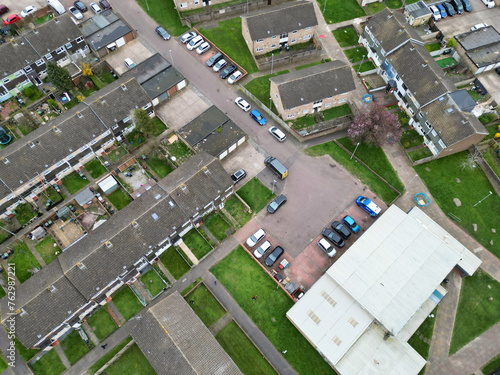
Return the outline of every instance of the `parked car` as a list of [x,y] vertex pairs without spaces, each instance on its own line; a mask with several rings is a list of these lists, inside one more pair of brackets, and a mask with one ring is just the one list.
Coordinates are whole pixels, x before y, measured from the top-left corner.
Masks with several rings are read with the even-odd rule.
[[9,8],[5,5],[0,5],[0,15],[2,15],[8,12],[9,10]]
[[96,14],[101,13],[102,11],[102,10],[98,4],[94,2],[90,4],[90,7],[92,11]]
[[227,61],[225,59],[221,59],[216,63],[214,64],[212,69],[213,69],[214,72],[218,72],[222,69],[227,65]]
[[83,17],[83,15],[76,7],[72,6],[67,10],[76,18],[74,19],[81,20]]
[[232,64],[232,65],[227,66],[224,70],[220,72],[219,76],[221,79],[225,79],[237,69],[236,65]]
[[429,7],[430,11],[431,9],[432,15],[435,21],[437,21],[441,19],[441,14],[438,8],[434,5],[430,6]]
[[212,56],[207,60],[206,65],[209,67],[211,67],[221,59],[223,58],[223,57],[222,53],[218,52]]
[[13,14],[9,16],[4,20],[4,24],[6,25],[9,25],[14,23],[20,20],[21,19],[17,14]]
[[450,2],[449,2],[453,7],[457,13],[458,14],[460,15],[461,14],[464,12],[464,9],[462,4],[460,0],[450,0]]
[[86,12],[88,9],[86,5],[81,1],[75,1],[73,4],[76,8],[82,12]]
[[276,212],[283,204],[287,202],[287,199],[285,195],[282,194],[277,197],[268,205],[267,210],[268,212],[272,214]]
[[37,9],[35,6],[28,6],[22,10],[20,14],[22,18],[26,18],[26,17],[35,13]]
[[14,252],[14,250],[13,250],[9,248],[7,248],[5,254],[4,252],[1,256],[0,255],[1,259],[6,259],[10,257]]
[[129,58],[125,58],[124,60],[125,64],[127,67],[127,68],[131,69],[137,65],[133,62],[133,60]]
[[200,35],[199,35],[194,38],[190,40],[187,44],[187,49],[189,50],[193,50],[199,47],[204,41],[203,37]]
[[348,215],[346,215],[342,220],[343,223],[354,233],[355,233],[359,232],[360,228],[353,218],[352,218]]
[[259,259],[272,247],[271,243],[268,241],[264,241],[254,252],[254,256]]
[[499,75],[500,75],[500,67],[496,67],[498,68],[495,68],[496,73]]
[[253,109],[250,113],[250,117],[252,117],[258,124],[262,126],[266,124],[266,120],[257,110]]
[[232,174],[231,177],[232,179],[234,184],[235,184],[240,181],[245,177],[246,177],[246,171],[242,169],[239,169],[239,170]]
[[441,17],[443,19],[447,17],[447,14],[445,9],[443,5],[442,4],[438,4],[436,5],[439,11],[440,11]]
[[348,228],[338,221],[334,221],[331,225],[331,228],[337,232],[342,238],[347,239],[350,237],[351,233]]
[[161,26],[157,26],[155,29],[156,33],[165,40],[169,40],[171,37],[169,33],[162,27]]
[[180,39],[180,41],[184,44],[188,43],[190,41],[198,35],[197,33],[193,32],[190,32],[183,34]]
[[332,258],[336,255],[336,251],[332,245],[324,238],[320,238],[317,242],[318,246],[328,255],[328,257]]
[[368,198],[363,196],[359,196],[356,201],[356,204],[367,212],[373,217],[377,216],[381,211],[381,208],[369,199]]
[[495,6],[495,2],[492,0],[482,0],[482,1],[486,6],[488,8],[493,8]]
[[337,246],[337,247],[342,248],[345,244],[344,240],[335,232],[329,229],[330,228],[326,228],[322,231],[322,235],[328,239],[330,241]]
[[251,105],[246,101],[242,98],[241,97],[237,97],[235,100],[235,104],[239,107],[246,112],[247,112],[251,109]]
[[196,49],[196,53],[199,55],[201,55],[208,51],[211,47],[209,43],[208,42],[204,42]]
[[449,16],[454,17],[452,16],[456,15],[456,12],[454,8],[450,3],[445,2],[441,4],[445,7],[445,8]]
[[283,255],[284,251],[282,247],[280,246],[278,246],[266,257],[265,262],[266,266],[271,267],[272,267],[277,260]]
[[261,227],[259,230],[258,230],[248,238],[246,242],[247,246],[251,248],[253,247],[265,237],[266,233]]
[[269,128],[269,133],[275,137],[279,142],[284,142],[286,139],[286,135],[278,128],[274,126],[273,126]]
[[228,83],[230,84],[234,84],[238,79],[242,77],[243,73],[242,75],[241,71],[238,70],[232,74],[228,79]]
[[99,3],[102,8],[102,9],[106,10],[108,9],[112,9],[111,5],[110,4],[107,0],[99,0]]
[[477,24],[472,27],[471,26],[471,31],[480,30],[478,29],[484,28],[489,26],[485,23],[479,23],[481,24]]
[[472,6],[470,2],[468,1],[470,0],[461,0],[465,11],[467,12],[471,12],[472,10]]

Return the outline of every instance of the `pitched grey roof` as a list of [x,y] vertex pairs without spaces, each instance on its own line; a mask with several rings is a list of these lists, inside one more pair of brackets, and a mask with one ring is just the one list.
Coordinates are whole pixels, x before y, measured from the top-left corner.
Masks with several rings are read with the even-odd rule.
[[451,147],[456,143],[476,133],[480,133],[487,134],[487,132],[475,116],[463,114],[449,96],[445,95],[442,100],[436,100],[420,109],[425,113],[427,118],[447,147]]
[[500,34],[492,25],[481,29],[454,36],[456,39],[465,50],[467,55],[476,66],[481,67],[500,62]]
[[445,87],[451,85],[444,77],[444,72],[434,60],[426,49],[420,45],[406,44],[387,57],[389,61],[409,90],[416,98],[420,105],[424,105],[434,99],[446,93],[451,87]]
[[20,70],[41,58],[32,47],[21,38],[15,38],[15,46],[13,42],[8,42],[0,45],[0,77],[3,78]]
[[96,15],[85,21],[80,25],[82,32],[86,39],[89,45],[91,45],[95,50],[99,50],[104,47],[131,32],[133,30],[126,23],[111,10],[107,10]]
[[286,3],[270,9],[269,8],[241,17],[247,19],[248,28],[252,40],[262,39],[285,33],[303,29],[307,27],[313,27],[318,24],[314,9],[313,3],[308,1],[300,1],[292,3]]
[[166,69],[172,66],[163,56],[158,53],[156,53],[144,61],[138,64],[133,68],[126,71],[121,77],[135,77],[140,84],[142,84]]
[[[217,159],[207,153],[202,151],[191,158],[163,179],[158,182],[170,195],[177,204],[180,205],[187,216],[191,217],[200,211],[208,204],[213,201],[215,196],[224,195],[226,190],[234,185],[232,180]],[[206,170],[202,169],[206,166]]]
[[290,109],[295,107],[341,94],[349,92],[355,89],[355,85],[351,69],[348,65],[341,61],[337,60],[318,65],[290,73],[270,78],[271,82],[276,83],[284,109]]
[[243,374],[206,327],[177,291],[150,308],[133,330],[131,335],[158,375],[168,375],[172,374],[181,375],[234,375]]
[[419,1],[419,2],[408,5],[406,5],[405,10],[407,10],[411,16],[412,15],[415,18],[417,18],[428,15],[433,14],[423,1]]
[[462,111],[471,112],[475,107],[477,103],[466,89],[462,89],[454,92],[450,93],[450,95],[453,100]]
[[83,21],[79,25],[80,29],[81,29],[84,36],[87,37],[97,32],[115,22],[119,21],[120,17],[111,10],[106,10]]
[[401,13],[394,11],[394,12],[386,8],[382,11],[378,13],[368,20],[365,25],[371,32],[382,46],[387,54],[395,48],[401,45],[411,39],[418,43],[423,43],[422,40],[415,30],[407,23],[404,17]]

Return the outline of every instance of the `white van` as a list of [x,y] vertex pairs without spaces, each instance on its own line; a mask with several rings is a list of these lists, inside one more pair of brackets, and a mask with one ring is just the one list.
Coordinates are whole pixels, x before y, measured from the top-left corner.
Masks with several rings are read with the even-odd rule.
[[66,11],[63,5],[57,0],[48,0],[48,5],[54,9],[59,15],[64,14]]

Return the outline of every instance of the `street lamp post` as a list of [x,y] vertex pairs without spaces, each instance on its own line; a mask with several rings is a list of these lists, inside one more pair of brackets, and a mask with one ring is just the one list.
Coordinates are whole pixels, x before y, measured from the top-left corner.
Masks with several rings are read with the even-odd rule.
[[363,63],[363,61],[366,55],[363,55],[363,57],[361,61],[360,66],[359,66],[357,74],[359,75],[359,73]]
[[274,53],[272,53],[272,61],[271,70],[271,74],[273,74],[273,61]]
[[174,64],[173,55],[172,54],[172,50],[169,50],[170,58],[171,56],[171,62],[173,66]]
[[273,180],[272,193],[273,194],[274,194],[275,184],[276,184],[276,180]]
[[271,109],[272,103],[272,99],[270,96],[269,101],[270,99],[269,106],[270,111]]
[[324,14],[325,10],[326,10],[327,0],[325,0],[324,8],[322,13]]
[[148,13],[150,11],[148,3],[148,1],[146,0],[146,6],[147,4]]
[[492,195],[492,191],[489,191],[489,194],[483,198],[475,204],[472,206],[474,207],[476,206],[491,195]]
[[403,190],[406,190],[406,187],[410,185],[413,180],[419,175],[417,174],[415,174],[411,180],[404,186]]
[[352,159],[353,158],[356,151],[360,143],[361,142],[358,142],[353,153],[352,154],[350,158],[351,161]]

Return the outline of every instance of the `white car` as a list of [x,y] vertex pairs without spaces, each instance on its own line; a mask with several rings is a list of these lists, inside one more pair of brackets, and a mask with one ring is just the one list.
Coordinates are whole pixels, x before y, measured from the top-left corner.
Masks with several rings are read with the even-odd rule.
[[90,4],[90,7],[95,14],[101,13],[102,11],[102,10],[99,5],[95,2],[94,2]]
[[241,76],[242,78],[242,73],[238,70],[232,74],[228,79],[228,83],[230,84],[234,84]]
[[495,2],[492,0],[482,0],[482,1],[486,6],[488,8],[493,8],[495,6]]
[[83,15],[76,7],[72,6],[67,10],[76,18],[74,19],[81,20],[83,17]]
[[246,112],[247,112],[251,109],[251,105],[246,101],[242,98],[241,97],[237,97],[235,100],[235,104],[239,107]]
[[479,29],[488,27],[488,25],[484,23],[479,23],[481,24],[477,24],[472,27],[471,26],[471,31],[479,30]]
[[251,248],[253,247],[265,237],[266,233],[262,228],[258,230],[255,233],[249,237],[246,242],[247,246]]
[[204,41],[203,37],[199,35],[194,38],[188,43],[187,44],[187,49],[189,50],[193,50],[199,47]]
[[184,44],[188,43],[191,40],[197,36],[197,33],[193,32],[188,32],[181,36],[180,41]]
[[262,243],[262,245],[257,248],[254,252],[254,256],[259,259],[272,247],[271,243],[268,241],[266,241]]
[[127,67],[127,68],[131,69],[135,67],[136,65],[133,61],[133,60],[129,58],[125,58],[124,60],[125,64]]
[[29,6],[22,10],[20,14],[22,18],[24,18],[35,13],[37,9],[35,6]]
[[430,11],[431,10],[434,20],[437,21],[441,19],[441,13],[439,9],[434,5],[430,6],[429,7]]
[[213,70],[214,72],[218,72],[222,69],[227,65],[227,61],[224,59],[220,59],[215,65],[214,63]]
[[211,48],[210,44],[208,42],[204,42],[196,49],[196,53],[199,55],[201,55],[206,52]]
[[274,126],[273,125],[270,129],[269,127],[269,133],[275,137],[279,142],[282,142],[286,140],[286,135],[278,128]]
[[328,255],[328,257],[332,258],[336,255],[336,251],[332,245],[324,238],[322,238],[317,241],[318,246]]

